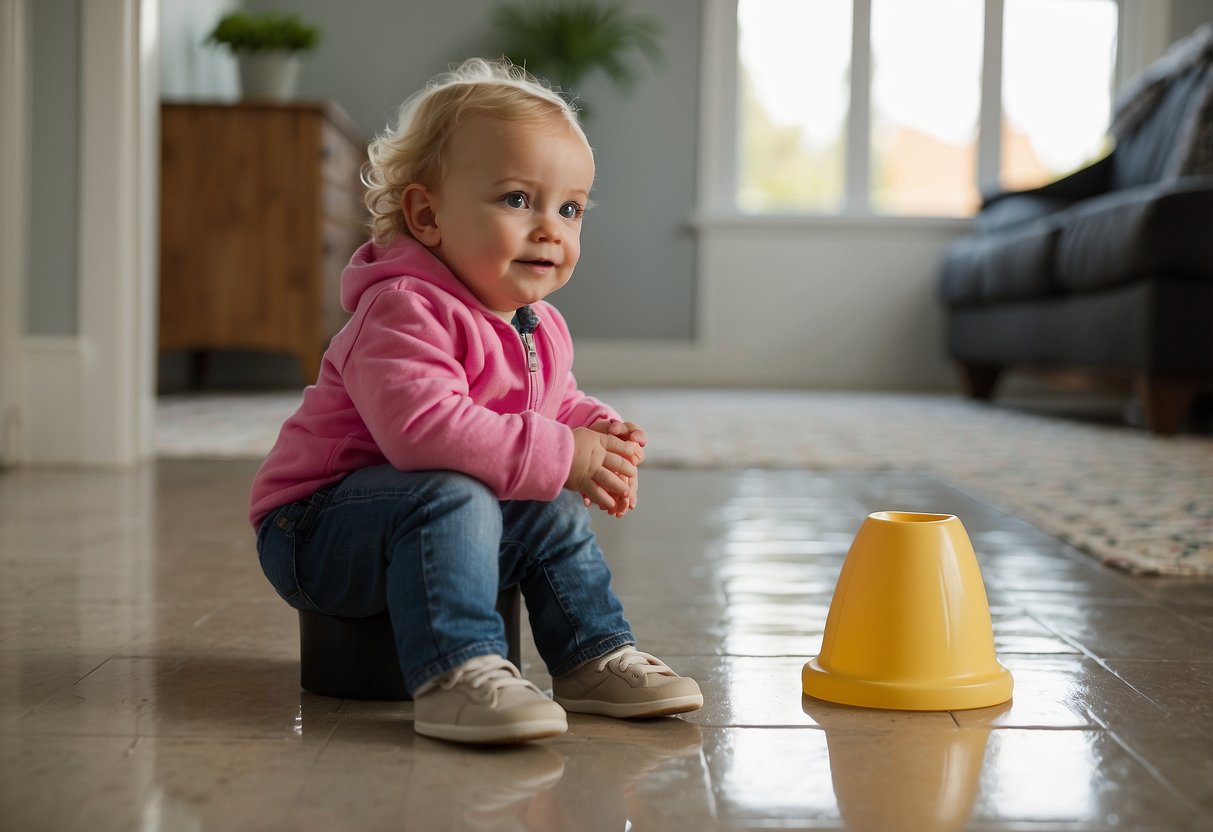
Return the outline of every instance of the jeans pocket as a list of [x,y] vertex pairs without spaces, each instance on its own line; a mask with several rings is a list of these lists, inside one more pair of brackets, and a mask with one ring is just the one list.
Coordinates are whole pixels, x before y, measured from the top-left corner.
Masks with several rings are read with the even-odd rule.
[[279,595],[294,608],[325,614],[329,614],[312,600],[301,578],[308,571],[300,569],[301,559],[308,556],[308,545],[319,526],[321,515],[331,501],[334,487],[330,486],[318,490],[312,497],[286,505],[270,513],[263,522],[258,535],[258,552],[262,570]]
[[308,605],[302,596],[295,569],[295,521],[301,513],[300,504],[296,503],[283,507],[272,512],[265,518],[258,533],[258,555],[262,571],[279,596],[293,607],[307,609]]
[[329,506],[335,486],[326,486],[316,491],[310,498],[293,504],[294,511],[291,520],[293,534],[296,539],[304,543],[309,542],[317,528],[322,512]]

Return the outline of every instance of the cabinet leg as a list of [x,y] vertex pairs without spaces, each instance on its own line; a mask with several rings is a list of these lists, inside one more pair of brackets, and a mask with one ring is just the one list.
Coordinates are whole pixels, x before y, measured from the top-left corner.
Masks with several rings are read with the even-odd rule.
[[991,400],[1003,369],[996,366],[961,363],[960,368],[964,390],[969,398],[978,400],[987,401]]
[[1187,419],[1196,397],[1197,389],[1194,382],[1171,379],[1143,374],[1136,379],[1136,387],[1141,404],[1146,427],[1156,434],[1173,434],[1179,431]]
[[210,374],[211,355],[207,350],[193,350],[190,354],[190,376],[189,383],[190,389],[199,390],[203,388]]

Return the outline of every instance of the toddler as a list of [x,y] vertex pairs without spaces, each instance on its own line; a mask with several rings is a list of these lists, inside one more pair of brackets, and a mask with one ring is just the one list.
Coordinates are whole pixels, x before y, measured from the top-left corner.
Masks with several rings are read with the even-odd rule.
[[[543,298],[567,283],[579,258],[579,235],[596,166],[575,112],[559,95],[510,65],[471,59],[407,100],[395,125],[371,142],[365,174],[373,237],[354,254],[341,279],[341,303],[353,316],[327,348],[317,383],[309,387],[253,481],[250,512],[263,570],[282,598],[296,608],[353,618],[389,611],[405,682],[414,698],[417,733],[460,742],[518,742],[566,732],[566,711],[639,718],[690,711],[703,705],[699,686],[638,649],[588,520],[591,505],[620,518],[636,505],[637,470],[646,440],[644,430],[578,389],[571,371],[573,349],[565,321]],[[499,589],[521,586],[538,650],[553,678],[553,702],[505,659],[504,623],[494,608]]]

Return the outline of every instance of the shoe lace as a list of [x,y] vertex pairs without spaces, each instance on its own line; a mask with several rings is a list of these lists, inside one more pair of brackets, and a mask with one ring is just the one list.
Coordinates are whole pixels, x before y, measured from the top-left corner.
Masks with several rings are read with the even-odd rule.
[[661,674],[676,675],[673,670],[656,657],[650,654],[638,650],[629,646],[603,657],[598,663],[597,670],[601,673],[609,663],[622,673],[633,667],[643,674]]
[[484,689],[495,705],[499,694],[502,689],[510,687],[520,687],[531,688],[538,692],[538,688],[528,680],[522,678],[519,670],[505,658],[494,655],[473,658],[438,682],[439,686],[446,691],[462,684],[476,690]]

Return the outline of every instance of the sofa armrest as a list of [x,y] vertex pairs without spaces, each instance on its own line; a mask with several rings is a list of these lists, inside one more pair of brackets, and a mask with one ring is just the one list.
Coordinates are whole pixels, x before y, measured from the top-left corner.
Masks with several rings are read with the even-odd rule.
[[984,195],[982,206],[975,219],[975,227],[979,233],[999,231],[1055,213],[1083,200],[1106,192],[1110,183],[1112,166],[1112,153],[1096,162],[1057,180],[1036,188],[1014,191],[1004,191]]
[[1001,199],[1023,195],[1067,198],[1073,201],[1094,196],[1109,190],[1115,149],[1107,155],[1095,162],[1058,179],[1035,188],[1015,191],[1003,191],[983,194],[982,210]]
[[1161,275],[1178,279],[1213,281],[1213,247],[1209,240],[1213,210],[1213,175],[1185,177],[1119,190],[1077,205],[1058,217],[1060,232],[1057,251],[1056,278],[1063,290],[1072,293],[1100,291],[1150,275]]

